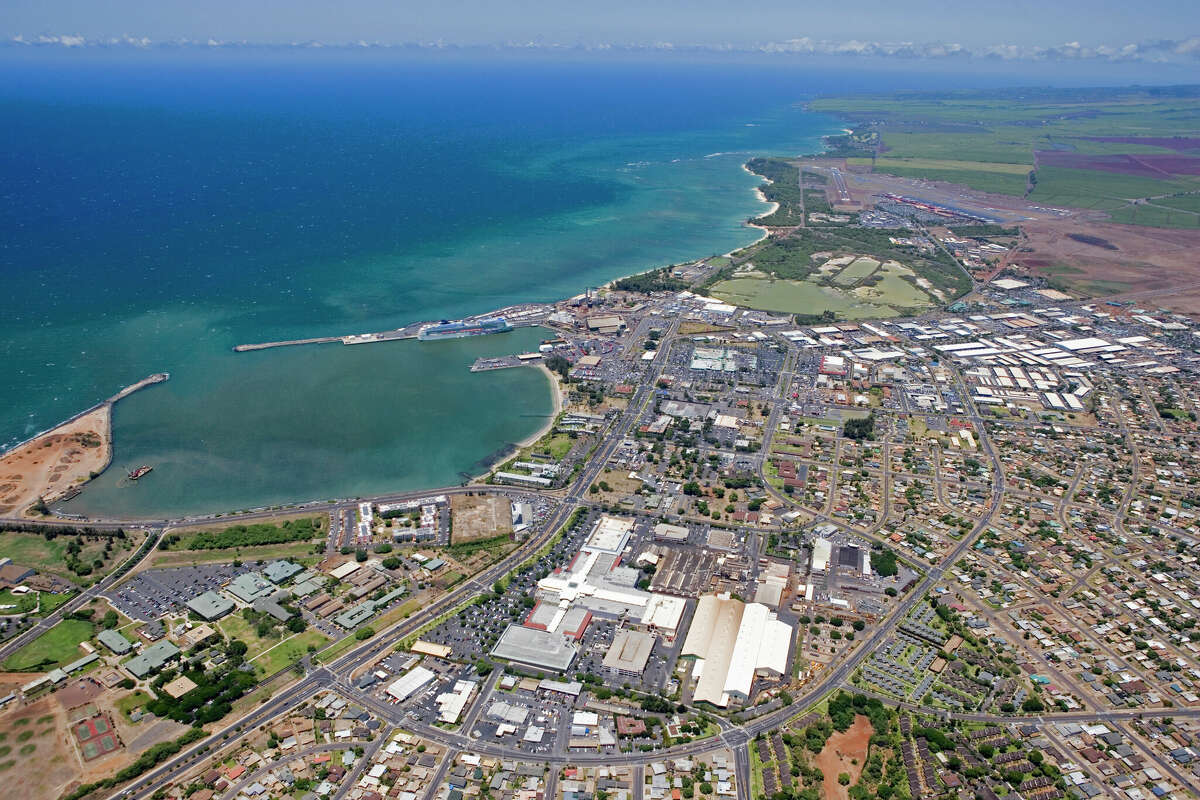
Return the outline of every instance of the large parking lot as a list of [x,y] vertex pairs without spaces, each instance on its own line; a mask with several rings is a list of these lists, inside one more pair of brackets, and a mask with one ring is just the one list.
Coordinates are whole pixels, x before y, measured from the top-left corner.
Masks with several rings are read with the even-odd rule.
[[184,610],[185,603],[205,591],[215,590],[236,576],[254,570],[256,565],[250,563],[235,567],[230,564],[217,564],[145,570],[114,589],[103,594],[117,610],[131,619],[150,621],[167,614],[179,613]]

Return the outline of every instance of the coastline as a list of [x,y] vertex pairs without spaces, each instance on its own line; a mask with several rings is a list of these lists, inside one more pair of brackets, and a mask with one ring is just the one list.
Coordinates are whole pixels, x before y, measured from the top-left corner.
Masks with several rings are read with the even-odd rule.
[[[537,368],[542,370],[549,382],[554,409],[544,424],[528,436],[514,444],[515,451],[528,447],[538,441],[550,431],[564,408],[562,386],[557,375],[542,364],[537,364]],[[761,235],[755,240],[729,250],[723,255],[730,257],[760,242],[770,234],[767,227],[750,223],[748,219],[743,219],[742,226],[759,229]],[[467,482],[476,485],[493,472],[496,467],[512,457],[512,451],[505,455],[497,458],[482,471]],[[753,190],[757,201],[767,207],[750,219],[772,214],[779,207],[778,203],[768,201],[757,184]],[[603,285],[610,290],[616,282],[624,278],[662,268],[658,266],[615,277]],[[130,387],[119,395],[106,401],[110,403],[141,387],[157,380],[146,379],[134,387]],[[113,450],[115,449],[110,426],[108,430],[107,443],[109,452],[105,468],[111,464]],[[749,169],[746,162],[741,162],[740,169],[757,178],[764,178]],[[691,259],[679,263],[691,263],[699,259]],[[165,373],[159,380],[166,380]]]
[[[157,373],[124,388],[114,395],[25,440],[0,453],[0,463],[5,469],[9,479],[0,502],[0,516],[12,514],[22,518],[33,518],[27,512],[39,499],[45,503],[58,502],[72,497],[111,466],[114,456],[113,413],[115,405],[121,400],[146,387],[169,379],[168,373]],[[84,444],[93,437],[97,440],[96,444]],[[59,518],[51,512],[49,518]]]
[[473,485],[480,484],[500,465],[511,458],[514,453],[533,445],[551,431],[564,409],[562,384],[558,375],[552,371],[542,363],[529,366],[540,371],[546,376],[551,388],[552,400],[554,407],[546,422],[534,432],[520,441],[513,444],[514,450],[491,461],[484,471],[471,477],[469,483]]

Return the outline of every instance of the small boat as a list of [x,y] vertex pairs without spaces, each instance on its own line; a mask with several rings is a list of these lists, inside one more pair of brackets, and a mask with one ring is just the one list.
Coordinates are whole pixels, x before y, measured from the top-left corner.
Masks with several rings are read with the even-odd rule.
[[144,465],[133,470],[128,473],[128,478],[135,481],[152,471],[153,467]]

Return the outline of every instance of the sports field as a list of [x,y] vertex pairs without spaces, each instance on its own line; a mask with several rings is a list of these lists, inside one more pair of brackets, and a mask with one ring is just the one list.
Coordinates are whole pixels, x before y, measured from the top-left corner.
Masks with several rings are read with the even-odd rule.
[[44,671],[65,665],[77,659],[83,654],[79,647],[80,643],[91,638],[93,631],[93,624],[84,620],[68,619],[56,624],[49,630],[12,655],[4,662],[3,667],[6,671]]

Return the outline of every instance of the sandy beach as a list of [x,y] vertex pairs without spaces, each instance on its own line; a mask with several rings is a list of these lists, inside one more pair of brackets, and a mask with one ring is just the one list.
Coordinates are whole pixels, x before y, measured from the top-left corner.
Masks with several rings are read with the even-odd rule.
[[534,444],[549,432],[553,427],[558,417],[563,412],[563,392],[559,376],[542,363],[534,365],[528,365],[543,372],[550,384],[554,408],[544,424],[537,430],[514,445],[515,449],[508,454],[495,460],[482,472],[471,479],[471,483],[479,483],[485,480],[495,468],[509,459],[514,453]]
[[112,451],[111,404],[104,403],[16,447],[0,456],[0,515],[26,515],[29,509],[40,497],[47,502],[57,500],[105,469],[110,462]]

